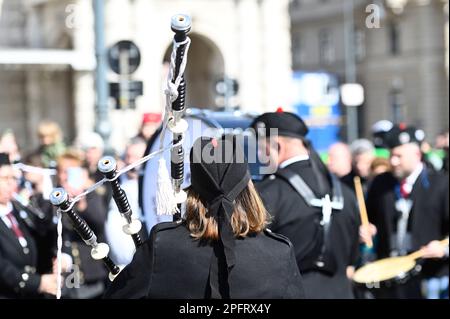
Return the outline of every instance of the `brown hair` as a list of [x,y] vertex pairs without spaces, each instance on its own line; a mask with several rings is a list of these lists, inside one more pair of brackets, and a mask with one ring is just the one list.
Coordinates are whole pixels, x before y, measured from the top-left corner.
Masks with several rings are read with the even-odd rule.
[[65,160],[70,160],[79,163],[80,166],[84,165],[83,164],[83,160],[84,160],[82,152],[76,149],[69,149],[67,150],[57,158],[57,166],[59,167],[61,162]]
[[[235,201],[235,209],[231,218],[232,229],[236,237],[244,237],[249,234],[262,232],[268,223],[268,215],[263,203],[256,190],[251,180],[247,186],[238,196]],[[197,239],[216,240],[219,238],[217,222],[214,217],[208,215],[207,209],[204,205],[199,196],[192,188],[188,188],[188,197],[186,207],[186,221],[188,228],[191,232],[191,236]]]
[[374,159],[371,164],[370,169],[372,173],[373,176],[379,168],[384,168],[386,172],[391,170],[391,166],[389,160],[384,158],[382,158],[378,157]]
[[38,135],[41,136],[47,136],[51,137],[52,141],[52,143],[56,143],[62,141],[62,133],[59,125],[55,122],[46,120],[46,121],[41,122],[38,127]]

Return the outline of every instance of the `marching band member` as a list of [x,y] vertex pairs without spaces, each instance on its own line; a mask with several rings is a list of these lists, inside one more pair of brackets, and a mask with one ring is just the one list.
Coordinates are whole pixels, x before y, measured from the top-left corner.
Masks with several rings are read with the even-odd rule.
[[[443,282],[443,290],[447,289],[448,299],[448,249],[438,244],[437,240],[444,238],[449,232],[449,209],[448,176],[443,174],[430,171],[423,163],[420,145],[424,138],[424,132],[413,127],[406,127],[402,125],[396,125],[385,135],[385,141],[391,150],[390,161],[393,173],[382,174],[375,178],[369,191],[367,207],[370,221],[376,226],[378,233],[378,245],[376,249],[378,258],[382,258],[403,255],[423,247],[426,260],[423,266],[422,278],[439,278],[438,282]],[[375,291],[376,296],[380,298],[422,298],[420,277],[416,277],[404,284],[383,290]],[[427,281],[427,289],[430,293],[431,286],[436,280]]]
[[105,298],[303,298],[302,280],[296,264],[292,246],[286,238],[266,230],[267,218],[266,211],[250,179],[247,163],[242,150],[232,135],[227,135],[218,140],[202,137],[195,142],[190,154],[191,186],[188,191],[185,219],[174,222],[161,223],[154,226],[150,235],[150,239],[138,248],[132,262],[119,274],[106,293]]
[[17,189],[17,182],[15,178],[14,171],[10,164],[8,154],[0,153],[0,298],[36,298],[41,297],[45,294],[56,295],[56,274],[40,274],[37,272],[38,260],[38,253],[36,243],[32,235],[20,216],[19,212],[12,202],[14,193]]
[[[277,112],[264,114],[255,119],[252,126],[256,131],[263,129],[265,136],[260,146],[278,167],[276,173],[265,177],[261,182],[256,185],[269,212],[274,217],[269,229],[287,237],[292,241],[298,266],[302,274],[307,298],[321,299],[328,298],[354,298],[349,277],[358,258],[358,230],[360,222],[355,198],[351,191],[329,173],[305,138],[308,129],[303,120],[295,114],[278,110]],[[270,137],[270,129],[277,129],[278,136]]]

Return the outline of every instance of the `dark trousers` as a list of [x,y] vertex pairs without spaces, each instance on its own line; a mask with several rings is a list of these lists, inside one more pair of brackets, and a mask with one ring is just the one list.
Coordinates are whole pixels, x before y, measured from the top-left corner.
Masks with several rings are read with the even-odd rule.
[[422,280],[421,276],[415,276],[406,282],[402,284],[393,284],[390,288],[385,287],[375,288],[371,290],[373,294],[376,299],[423,299],[421,288],[421,280]]

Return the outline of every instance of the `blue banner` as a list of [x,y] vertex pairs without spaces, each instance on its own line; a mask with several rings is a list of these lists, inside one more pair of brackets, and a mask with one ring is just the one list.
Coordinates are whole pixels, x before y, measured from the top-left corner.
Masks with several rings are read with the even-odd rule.
[[293,110],[297,114],[303,119],[308,126],[310,131],[307,138],[310,139],[315,149],[320,153],[325,153],[330,145],[338,141],[341,124],[341,117],[339,87],[337,77],[331,74],[322,72],[293,72],[293,87],[294,91]]

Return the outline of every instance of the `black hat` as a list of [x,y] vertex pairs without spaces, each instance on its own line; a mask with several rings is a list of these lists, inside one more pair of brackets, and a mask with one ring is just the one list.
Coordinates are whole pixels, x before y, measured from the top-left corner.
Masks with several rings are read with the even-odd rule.
[[387,147],[392,149],[398,146],[410,143],[416,143],[420,145],[425,139],[425,135],[424,131],[411,126],[409,127],[402,125],[394,125],[391,130],[388,131],[385,136],[385,142]]
[[277,112],[273,112],[265,113],[256,118],[252,123],[251,126],[256,132],[258,135],[258,128],[264,127],[266,136],[270,136],[270,128],[274,128],[278,129],[278,135],[298,138],[302,138],[306,136],[308,132],[308,128],[304,122],[300,117],[293,113],[287,112],[283,112],[280,108]]
[[373,143],[376,148],[389,148],[386,144],[386,134],[391,130],[394,125],[391,121],[385,120],[380,120],[373,124],[371,130],[373,139]]
[[219,139],[215,139],[208,137],[201,137],[195,141],[191,150],[190,157],[191,185],[194,191],[198,193],[200,198],[207,208],[209,215],[216,219],[218,225],[220,238],[223,245],[226,262],[229,269],[235,265],[234,244],[234,235],[231,224],[231,219],[234,209],[234,202],[237,197],[247,186],[250,180],[250,175],[248,170],[248,166],[242,147],[236,140],[236,136],[228,134]]
[[9,154],[5,153],[0,153],[0,166],[8,165],[12,165],[11,164],[9,157]]

